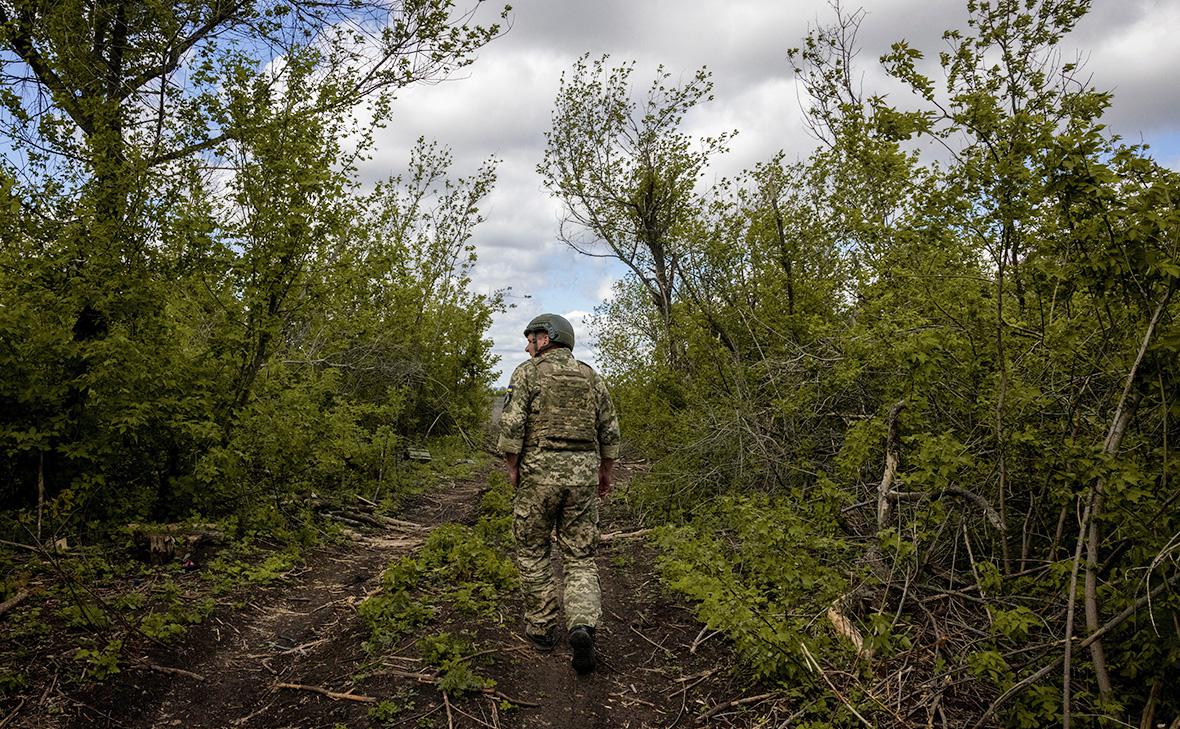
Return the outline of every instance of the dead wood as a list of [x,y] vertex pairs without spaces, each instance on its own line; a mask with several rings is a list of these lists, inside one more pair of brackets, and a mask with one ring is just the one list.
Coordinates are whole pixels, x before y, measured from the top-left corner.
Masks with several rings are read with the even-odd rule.
[[323,695],[334,700],[347,700],[366,703],[375,703],[379,700],[373,697],[348,693],[342,693],[336,692],[320,687],[307,685],[288,683],[278,683],[275,688],[307,691]]
[[955,496],[974,503],[984,514],[987,519],[997,530],[1002,532],[1006,531],[1006,526],[1001,516],[988,502],[985,498],[969,490],[959,487],[947,487],[938,492],[930,494],[919,492],[908,492],[892,491],[887,494],[887,499],[902,501],[917,501],[926,498],[937,500],[947,496]]
[[890,521],[892,510],[892,505],[888,496],[891,492],[900,460],[899,415],[906,405],[904,400],[896,403],[891,409],[888,419],[888,432],[886,442],[885,464],[882,479],[878,488],[878,502],[877,523],[878,531],[885,529]]
[[362,513],[339,510],[325,512],[328,516],[340,520],[344,520],[356,524],[363,524],[383,529],[388,525],[378,518],[372,515]]
[[647,528],[626,532],[612,532],[600,535],[600,543],[608,543],[616,540],[637,538],[642,537],[654,531],[655,529]]
[[708,630],[708,625],[702,627],[701,631],[698,634],[691,645],[689,652],[694,655],[699,647],[705,642],[714,637],[722,633],[720,630],[709,633]]
[[220,544],[224,539],[224,533],[211,525],[194,525],[176,524],[148,525],[131,523],[126,526],[134,544],[141,548],[145,548],[153,560],[169,560],[176,557],[178,553],[187,552],[202,544]]
[[0,723],[0,729],[7,725],[20,711],[23,707],[27,699],[23,697],[22,698],[13,711],[4,718]]
[[37,553],[41,553],[44,551],[41,547],[14,542],[6,540],[0,539],[0,544],[3,544],[7,546],[18,548]]
[[[422,683],[437,686],[441,683],[441,678],[434,674],[406,671],[394,668],[386,667],[379,671],[374,672],[369,675],[387,675],[415,680]],[[497,698],[508,702],[517,706],[533,708],[541,706],[542,704],[511,697],[493,688],[483,688],[478,691],[487,696]]]
[[827,618],[832,624],[837,633],[851,642],[857,650],[857,655],[872,658],[872,650],[865,650],[863,637],[858,630],[847,617],[842,614],[834,604],[827,612]]
[[18,605],[30,596],[30,592],[26,590],[20,590],[17,594],[0,604],[0,616],[2,616]]
[[185,677],[202,682],[206,681],[205,676],[183,669],[173,667],[169,667],[151,663],[142,660],[138,665],[140,668],[163,674],[176,675]]
[[724,702],[715,706],[707,712],[698,717],[698,722],[703,723],[726,709],[733,708],[744,705],[758,703],[774,697],[776,693],[766,693],[753,696],[745,697]]
[[278,656],[288,655],[294,653],[301,653],[307,649],[326,642],[329,639],[325,637],[276,652],[259,654],[250,654],[246,657],[253,659],[270,658]]

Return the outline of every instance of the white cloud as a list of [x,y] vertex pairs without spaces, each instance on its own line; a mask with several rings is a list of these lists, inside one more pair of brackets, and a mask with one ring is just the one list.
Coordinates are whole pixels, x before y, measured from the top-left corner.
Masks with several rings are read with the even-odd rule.
[[[783,149],[791,161],[806,156],[815,143],[803,126],[797,84],[787,62],[786,49],[800,45],[808,29],[834,20],[827,0],[734,0],[724,3],[701,0],[520,0],[514,4],[512,29],[482,50],[478,60],[453,81],[401,91],[389,127],[380,132],[374,159],[361,170],[366,179],[377,179],[404,168],[412,142],[421,135],[453,148],[456,175],[470,174],[490,155],[499,159],[497,186],[481,208],[487,220],[474,233],[479,257],[472,284],[484,293],[512,286],[508,300],[518,306],[495,318],[491,331],[505,382],[513,367],[524,359],[522,328],[537,312],[554,311],[577,315],[580,338],[586,313],[610,294],[610,283],[624,274],[620,264],[577,255],[557,240],[561,206],[545,193],[535,167],[541,159],[559,77],[583,53],[612,55],[612,62],[638,61],[632,82],[642,89],[660,62],[675,78],[688,78],[702,65],[713,71],[716,99],[690,114],[685,131],[697,135],[738,129],[729,155],[717,160],[708,175],[729,177]],[[1180,45],[1170,40],[1180,29],[1180,4],[1174,0],[1095,0],[1092,10],[1063,46],[1062,60],[1072,60],[1076,48],[1087,52],[1095,86],[1116,91],[1109,119],[1113,129],[1130,139],[1152,141],[1161,160],[1180,168],[1176,137],[1180,87],[1171,77],[1180,61]],[[862,0],[867,11],[860,28],[859,78],[867,93],[888,93],[890,100],[905,106],[905,91],[883,74],[876,59],[902,38],[927,55],[922,67],[941,85],[937,56],[946,46],[940,35],[947,28],[966,28],[965,2],[948,0]],[[593,359],[593,344],[587,334],[578,347],[580,357]]]

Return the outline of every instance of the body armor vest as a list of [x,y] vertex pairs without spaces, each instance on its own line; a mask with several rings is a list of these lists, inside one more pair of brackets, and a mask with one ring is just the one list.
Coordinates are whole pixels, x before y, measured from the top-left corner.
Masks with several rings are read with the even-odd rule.
[[543,361],[537,364],[539,405],[537,418],[531,433],[533,442],[542,448],[557,450],[595,450],[597,443],[597,411],[592,372],[589,367],[571,359],[570,366],[563,366],[551,361]]

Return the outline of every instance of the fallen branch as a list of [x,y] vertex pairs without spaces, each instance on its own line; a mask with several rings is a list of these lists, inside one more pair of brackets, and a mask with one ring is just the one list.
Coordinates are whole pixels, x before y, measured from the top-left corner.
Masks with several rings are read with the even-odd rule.
[[629,539],[642,537],[654,531],[651,527],[628,532],[613,532],[600,535],[600,543],[607,543],[621,539]]
[[690,647],[689,653],[695,655],[697,650],[703,643],[716,636],[722,633],[720,630],[709,633],[708,628],[706,624],[701,630],[696,637]]
[[632,625],[628,624],[629,629],[645,641],[657,648],[663,651],[668,652],[667,648],[661,644],[657,643],[646,636]]
[[766,693],[724,702],[715,706],[704,714],[698,717],[698,721],[702,722],[706,721],[721,712],[727,709],[749,704],[758,703],[774,697],[777,694],[771,693]]
[[321,694],[333,700],[347,700],[366,703],[375,703],[379,700],[373,697],[348,693],[341,693],[328,690],[321,687],[298,684],[286,683],[278,683],[275,688],[306,691]]
[[[441,679],[436,675],[406,671],[388,667],[369,675],[388,675],[416,680],[422,683],[437,686],[441,683]],[[495,689],[486,687],[479,689],[479,692],[487,696],[497,698],[518,706],[533,708],[541,706],[540,703],[517,699],[507,695]]]
[[374,516],[358,512],[338,510],[325,512],[330,517],[341,520],[347,520],[351,522],[369,525],[381,529],[385,528],[387,525]]
[[926,498],[937,500],[945,496],[955,496],[974,503],[984,514],[987,519],[997,530],[1002,532],[1006,531],[1006,526],[1000,514],[981,496],[969,490],[957,487],[948,487],[936,493],[930,494],[919,492],[910,492],[890,491],[887,495],[888,499],[895,500],[916,501]]
[[160,673],[172,675],[178,675],[202,682],[206,681],[205,676],[183,669],[158,665],[142,661],[138,664],[140,668]]
[[267,658],[292,654],[298,652],[302,653],[306,649],[326,642],[329,639],[325,637],[275,652],[258,654],[249,654],[247,657],[252,659]]
[[0,723],[0,729],[8,724],[20,711],[23,707],[27,699],[22,697],[21,701],[17,705],[14,710],[3,719]]
[[26,590],[20,590],[17,594],[0,604],[0,616],[2,616],[28,598],[31,593]]

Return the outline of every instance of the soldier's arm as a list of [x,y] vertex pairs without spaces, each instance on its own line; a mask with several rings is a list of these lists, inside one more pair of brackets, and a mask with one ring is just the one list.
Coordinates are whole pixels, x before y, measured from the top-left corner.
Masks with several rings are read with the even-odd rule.
[[525,363],[518,367],[513,373],[500,418],[500,429],[498,441],[498,449],[508,459],[515,460],[523,449],[524,437],[529,405],[529,365]]
[[597,407],[597,434],[600,456],[603,460],[608,460],[612,461],[618,458],[621,438],[618,417],[609,393],[604,382],[600,376],[595,375],[595,387]]
[[621,435],[617,415],[608,391],[602,379],[595,375],[595,386],[597,406],[598,438],[600,458],[598,477],[598,496],[605,498],[612,487],[612,472],[614,463],[619,454]]

